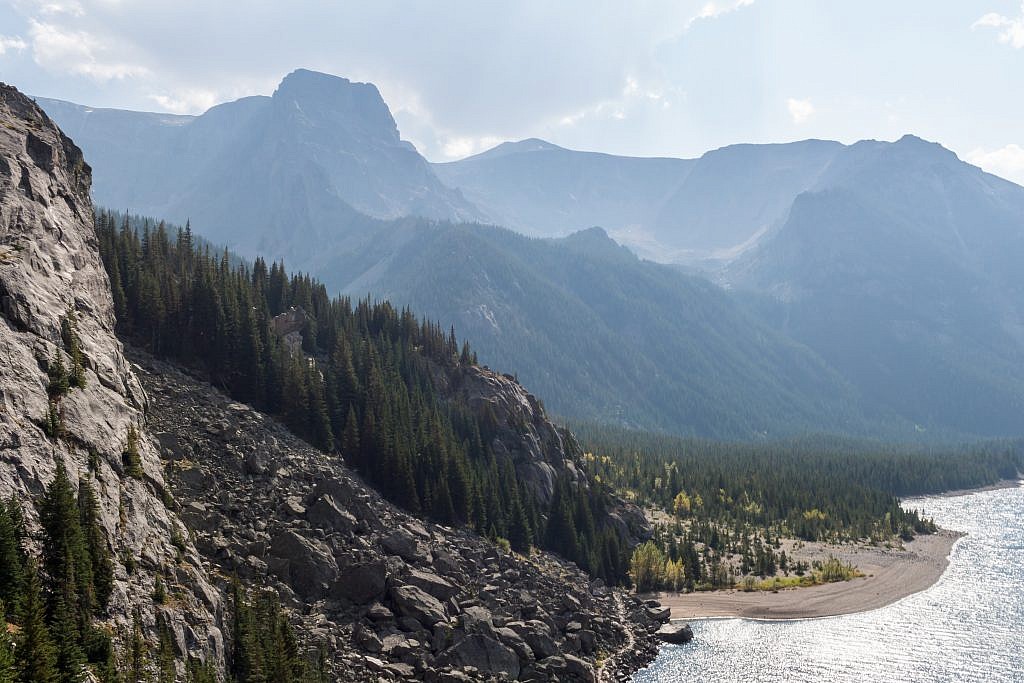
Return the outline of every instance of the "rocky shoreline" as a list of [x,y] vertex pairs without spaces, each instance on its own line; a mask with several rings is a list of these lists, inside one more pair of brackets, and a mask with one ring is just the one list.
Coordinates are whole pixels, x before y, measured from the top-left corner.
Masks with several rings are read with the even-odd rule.
[[336,458],[311,448],[270,418],[213,390],[176,367],[133,350],[130,357],[151,400],[146,425],[158,440],[174,502],[211,576],[240,578],[247,585],[277,590],[309,648],[326,647],[334,681],[394,680],[459,681],[477,680],[570,681],[625,681],[656,656],[661,614],[623,591],[592,582],[576,566],[547,553],[512,554],[467,531],[421,522],[385,501]]

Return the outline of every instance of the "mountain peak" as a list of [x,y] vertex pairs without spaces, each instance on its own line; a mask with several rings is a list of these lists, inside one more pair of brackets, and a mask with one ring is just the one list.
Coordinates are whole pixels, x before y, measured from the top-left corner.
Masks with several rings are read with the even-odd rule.
[[566,149],[544,140],[537,138],[528,138],[518,141],[512,141],[504,142],[490,149],[468,158],[475,159],[482,159],[497,158],[509,155],[515,154],[552,151],[563,151]]
[[287,111],[296,109],[314,124],[362,130],[374,137],[383,138],[398,144],[400,138],[396,124],[387,105],[374,84],[354,82],[342,77],[304,69],[298,69],[285,76],[271,98]]

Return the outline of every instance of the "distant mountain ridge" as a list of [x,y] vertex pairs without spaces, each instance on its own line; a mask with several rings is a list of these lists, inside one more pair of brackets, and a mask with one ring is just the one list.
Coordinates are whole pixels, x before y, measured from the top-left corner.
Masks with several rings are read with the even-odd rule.
[[[190,216],[200,234],[247,257],[259,252],[312,272],[341,292],[391,297],[468,334],[484,360],[514,370],[559,413],[685,433],[746,438],[782,432],[827,431],[885,436],[1014,435],[1024,400],[1022,292],[1024,189],[964,163],[943,147],[909,135],[895,142],[865,141],[851,145],[819,140],[772,145],[732,145],[691,160],[625,157],[569,150],[539,139],[509,142],[461,161],[431,165],[403,140],[374,86],[300,70],[288,76],[272,97],[244,98],[193,117],[96,110],[50,100],[41,103],[84,149],[95,166],[97,203],[183,222]],[[635,257],[612,240],[645,257],[694,268],[727,290]],[[531,239],[486,224],[505,225]]]

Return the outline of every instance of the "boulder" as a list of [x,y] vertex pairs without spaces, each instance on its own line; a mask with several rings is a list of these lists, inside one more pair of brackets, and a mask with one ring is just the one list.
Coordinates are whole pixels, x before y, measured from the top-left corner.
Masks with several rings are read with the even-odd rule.
[[489,610],[483,607],[474,605],[464,609],[461,616],[461,624],[464,631],[471,634],[481,634],[490,637],[494,637],[494,630],[492,614]]
[[647,615],[651,620],[659,622],[668,622],[671,617],[671,609],[668,607],[659,607],[647,607],[646,610]]
[[693,638],[693,633],[689,624],[682,624],[678,623],[674,624],[664,624],[656,633],[656,636],[664,642],[676,644],[682,644],[690,642]]
[[331,588],[331,597],[346,599],[355,604],[367,604],[385,595],[387,577],[386,564],[382,559],[359,564],[343,569]]
[[357,527],[357,519],[349,512],[340,508],[331,496],[325,494],[307,508],[307,518],[313,526],[328,531],[350,531]]
[[426,552],[421,548],[419,543],[414,535],[406,529],[400,528],[381,540],[381,544],[383,548],[387,553],[398,556],[408,562],[416,562],[426,560]]
[[390,593],[391,598],[399,614],[414,618],[426,627],[431,628],[438,622],[447,620],[447,616],[441,602],[418,587],[409,585],[392,586]]
[[517,633],[531,649],[538,660],[550,657],[558,652],[557,646],[551,635],[548,625],[541,621],[533,620],[526,622],[509,622],[506,627]]
[[338,569],[334,558],[329,549],[320,541],[304,537],[291,530],[285,530],[277,535],[273,540],[270,551],[271,556],[280,560],[272,565],[280,576],[297,593],[305,597],[319,597],[329,583],[333,582],[338,576]]
[[513,650],[494,639],[481,634],[470,634],[442,653],[438,660],[453,667],[473,667],[485,675],[497,676],[503,674],[514,681],[520,674],[520,659]]
[[416,586],[438,599],[443,601],[452,598],[459,592],[459,588],[454,585],[445,579],[432,572],[422,570],[412,569],[406,576],[402,577],[402,581],[407,584]]

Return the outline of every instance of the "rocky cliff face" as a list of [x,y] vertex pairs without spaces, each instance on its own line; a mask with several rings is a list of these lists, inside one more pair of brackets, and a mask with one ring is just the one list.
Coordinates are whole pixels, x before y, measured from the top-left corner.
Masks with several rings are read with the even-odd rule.
[[[157,609],[151,597],[157,575],[181,598],[173,607],[160,607],[172,624],[180,654],[223,661],[223,637],[216,623],[223,601],[205,576],[197,550],[187,541],[176,547],[172,539],[187,538],[185,526],[163,503],[166,486],[159,457],[144,427],[145,393],[124,357],[114,331],[114,315],[108,279],[98,255],[90,196],[90,169],[79,150],[34,103],[13,88],[0,83],[0,496],[16,494],[26,501],[37,496],[53,478],[57,462],[63,460],[73,481],[91,476],[99,499],[103,526],[115,557],[115,585],[110,604],[110,621],[115,630],[126,630],[137,608],[146,627],[155,626]],[[59,354],[68,368],[72,362],[62,338],[62,324],[71,311],[75,317],[83,356],[85,387],[73,389],[54,404],[64,431],[61,438],[48,437],[44,427],[50,408],[47,367]],[[122,459],[130,426],[138,431],[143,477],[128,477]],[[34,508],[25,505],[30,530],[39,529]]]
[[[555,425],[549,418],[541,401],[526,389],[511,375],[498,373],[486,367],[468,366],[459,368],[453,376],[439,373],[436,379],[442,391],[449,399],[467,405],[479,414],[487,414],[493,422],[494,430],[490,445],[497,458],[511,460],[518,478],[545,504],[549,503],[554,493],[556,482],[561,478],[568,480],[572,486],[588,489],[591,485],[584,471],[581,447],[570,432]],[[631,544],[650,537],[652,529],[637,506],[613,498],[608,520]]]

